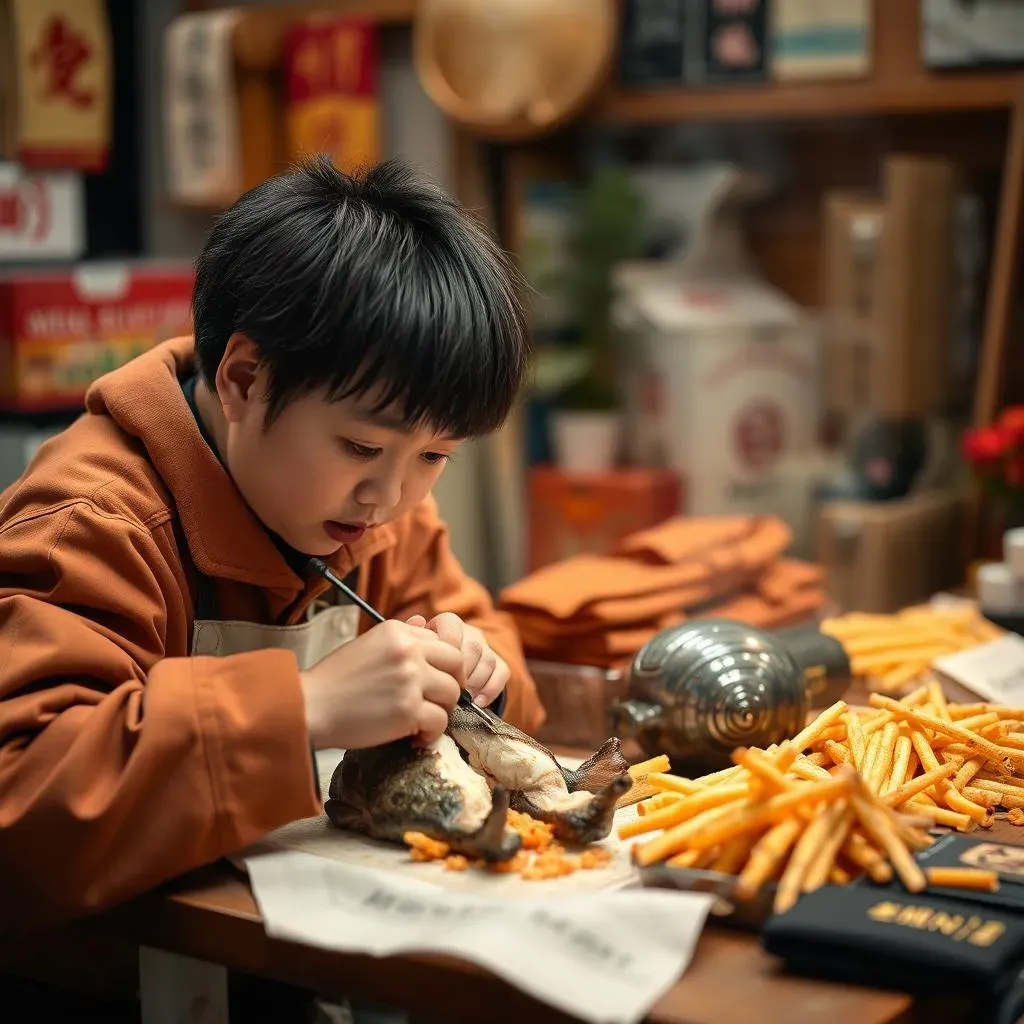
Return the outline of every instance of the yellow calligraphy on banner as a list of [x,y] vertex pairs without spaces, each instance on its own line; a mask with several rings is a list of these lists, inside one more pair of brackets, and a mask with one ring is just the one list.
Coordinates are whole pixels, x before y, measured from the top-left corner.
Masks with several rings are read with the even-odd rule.
[[341,22],[335,25],[319,23],[296,26],[288,63],[289,101],[287,117],[287,144],[291,160],[312,152],[327,153],[339,168],[350,172],[377,162],[381,159],[380,124],[380,106],[375,86],[376,70],[373,64],[376,58],[370,29]]
[[379,112],[377,101],[368,97],[348,97],[335,94],[309,100],[289,113],[289,144],[293,158],[315,152],[329,154],[338,168],[350,172],[377,162],[380,158],[378,131]]

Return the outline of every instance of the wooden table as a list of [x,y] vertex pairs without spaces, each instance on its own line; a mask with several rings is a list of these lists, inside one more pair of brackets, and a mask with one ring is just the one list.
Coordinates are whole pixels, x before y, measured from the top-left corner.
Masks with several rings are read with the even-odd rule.
[[[245,877],[228,865],[214,865],[88,922],[87,930],[106,941],[120,940],[208,961],[228,968],[301,986],[326,997],[351,995],[383,1002],[449,1022],[563,1022],[572,1019],[537,1002],[482,970],[449,959],[421,957],[373,958],[324,951],[267,938]],[[700,939],[695,958],[685,975],[650,1011],[650,1024],[747,1024],[752,1020],[784,1021],[788,1024],[885,1024],[916,1019],[922,1008],[907,996],[787,976],[761,948],[756,936],[710,924]],[[999,821],[989,834],[1004,841],[1024,842],[1024,831]],[[969,1019],[929,1010],[929,1021]],[[862,700],[863,692],[851,691],[850,700]]]
[[[212,868],[176,885],[171,893],[145,897],[104,916],[95,926],[142,944],[222,964],[226,967],[295,984],[325,995],[359,995],[452,1022],[508,1021],[553,1024],[573,1019],[542,1005],[490,975],[462,963],[438,958],[372,958],[340,954],[268,939],[248,886],[232,869]],[[654,1024],[744,1024],[754,1019],[785,1021],[789,1024],[833,1023],[876,1024],[907,1020],[912,1001],[902,994],[890,994],[784,976],[751,935],[708,927],[701,939],[695,960],[681,981],[656,1004],[648,1019]]]

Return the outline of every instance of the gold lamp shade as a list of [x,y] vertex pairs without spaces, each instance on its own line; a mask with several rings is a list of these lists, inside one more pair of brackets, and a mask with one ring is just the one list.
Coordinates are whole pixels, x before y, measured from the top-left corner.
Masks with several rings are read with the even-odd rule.
[[485,137],[508,140],[524,139],[548,133],[576,116],[602,87],[610,72],[616,43],[617,7],[615,0],[420,0],[414,24],[414,58],[417,74],[427,94],[450,118]]

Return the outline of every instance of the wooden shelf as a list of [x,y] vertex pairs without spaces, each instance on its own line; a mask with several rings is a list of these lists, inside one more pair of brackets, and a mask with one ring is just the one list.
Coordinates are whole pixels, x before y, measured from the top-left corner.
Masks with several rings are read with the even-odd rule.
[[259,72],[272,72],[281,66],[283,37],[288,27],[303,18],[330,17],[345,17],[370,20],[382,25],[409,25],[415,16],[417,0],[320,0],[319,3],[295,4],[279,4],[245,9],[234,30],[233,45],[236,61],[241,69]]
[[665,124],[674,122],[871,116],[1009,109],[1024,87],[1024,72],[977,73],[973,72],[931,74],[922,72],[897,79],[869,79],[845,81],[751,85],[742,87],[700,87],[642,90],[609,89],[598,101],[591,115],[595,121],[614,124]]

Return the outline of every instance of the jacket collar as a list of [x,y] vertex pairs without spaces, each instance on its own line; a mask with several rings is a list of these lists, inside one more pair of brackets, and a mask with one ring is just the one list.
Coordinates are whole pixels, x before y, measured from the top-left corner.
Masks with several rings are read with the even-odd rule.
[[[268,532],[244,500],[227,471],[204,440],[181,389],[180,379],[195,368],[193,337],[187,336],[167,341],[95,382],[86,393],[87,412],[110,416],[120,428],[143,444],[158,475],[172,494],[196,568],[205,575],[233,580],[271,590],[287,601],[305,589],[306,583],[293,572]],[[374,555],[394,545],[396,537],[393,525],[386,525],[369,532],[352,545],[345,545],[327,561],[342,576]]]

